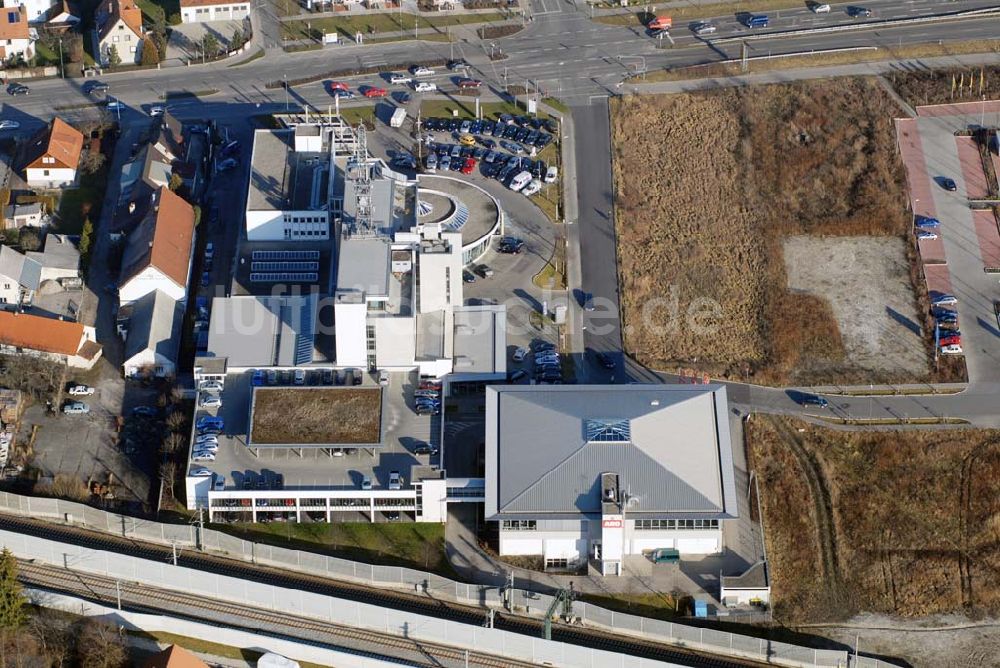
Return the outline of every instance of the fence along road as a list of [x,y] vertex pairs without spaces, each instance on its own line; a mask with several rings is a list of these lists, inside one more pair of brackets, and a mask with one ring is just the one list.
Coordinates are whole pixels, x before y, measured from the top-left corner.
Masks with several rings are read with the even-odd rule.
[[[228,563],[199,554],[180,553],[177,562],[189,565],[198,572],[227,572],[239,576],[241,582],[248,580],[275,584],[285,588],[325,592],[336,597],[376,603],[383,606],[473,624],[483,624],[487,609],[501,609],[500,593],[494,588],[457,582],[429,573],[404,568],[373,565],[312,553],[253,543],[205,528],[201,548],[257,564],[274,566],[324,578],[322,582],[289,574]],[[778,642],[764,642],[756,638],[620,613],[578,601],[573,603],[573,614],[585,626],[639,638],[640,642],[598,636],[582,628],[559,625],[553,626],[553,637],[586,646],[609,646],[617,641],[621,651],[644,656],[662,657],[671,650],[658,642],[695,650],[795,666],[838,666],[847,664],[847,652],[814,649]],[[171,546],[198,548],[198,526],[165,524],[102,511],[85,505],[67,501],[0,493],[0,513],[50,517],[127,539],[131,542],[83,534],[72,528],[41,522],[21,520],[0,514],[0,529],[78,544],[98,550],[121,551],[157,562],[170,561]],[[519,591],[514,592],[515,612],[542,617],[553,599],[549,595]],[[531,635],[538,635],[538,622],[519,617],[497,614],[496,627]],[[682,662],[698,658],[685,652],[673,652],[671,660]],[[131,540],[147,541],[168,546],[163,548],[137,544]],[[334,583],[331,579],[368,585],[363,587]],[[394,587],[408,595],[372,588]]]

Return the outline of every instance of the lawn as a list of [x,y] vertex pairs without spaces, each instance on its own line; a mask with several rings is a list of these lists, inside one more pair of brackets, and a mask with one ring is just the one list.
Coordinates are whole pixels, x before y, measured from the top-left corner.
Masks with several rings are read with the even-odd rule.
[[772,600],[775,616],[783,623],[816,622],[848,617],[859,610],[911,617],[948,613],[995,614],[1000,608],[1000,503],[994,487],[1000,473],[1000,432],[987,430],[834,431],[781,417],[757,416],[750,420],[747,433],[750,463],[759,481],[767,551],[772,577]]
[[627,350],[655,369],[693,368],[722,377],[753,377],[760,382],[801,383],[841,380],[846,373],[861,374],[847,357],[831,304],[822,296],[787,290],[783,238],[794,235],[904,237],[908,231],[902,166],[896,152],[892,119],[898,108],[874,80],[846,78],[820,82],[723,90],[718,92],[667,96],[630,96],[614,101],[612,112],[619,275]]
[[336,32],[352,40],[359,31],[366,37],[377,38],[386,32],[413,31],[415,26],[422,29],[434,29],[442,33],[447,32],[447,28],[454,25],[486,23],[507,20],[503,13],[473,14],[465,14],[430,17],[405,13],[401,14],[385,12],[376,14],[318,18],[306,21],[297,19],[282,22],[282,34],[285,39],[318,39],[324,34]]
[[379,442],[381,435],[381,410],[382,388],[315,388],[311,387],[271,388],[260,387],[255,389],[252,410],[251,442],[261,444],[374,444]]
[[231,524],[213,525],[213,528],[253,541],[324,554],[367,563],[402,566],[415,569],[435,572],[448,577],[456,577],[444,554],[444,525],[435,523],[315,523],[271,523],[265,524]]
[[147,23],[155,24],[159,23],[166,24],[168,18],[174,15],[180,16],[180,9],[179,0],[137,0],[137,3]]

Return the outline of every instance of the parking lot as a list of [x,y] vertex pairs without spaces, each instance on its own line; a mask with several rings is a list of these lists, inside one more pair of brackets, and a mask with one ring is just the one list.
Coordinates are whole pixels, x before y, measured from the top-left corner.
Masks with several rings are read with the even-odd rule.
[[[250,373],[227,376],[220,408],[197,408],[195,422],[206,416],[220,416],[224,422],[223,433],[218,436],[218,449],[214,461],[190,462],[191,470],[203,467],[225,477],[225,489],[298,489],[360,489],[363,477],[368,477],[375,488],[388,486],[390,471],[400,471],[406,479],[413,465],[439,465],[437,449],[440,438],[440,416],[418,415],[414,409],[414,390],[420,382],[415,372],[390,374],[390,383],[383,388],[387,395],[382,414],[383,444],[378,449],[355,448],[329,449],[247,448],[248,420],[252,386]],[[323,370],[314,369],[307,372],[305,387],[314,387],[322,384]],[[295,386],[292,373],[288,371],[278,375],[277,386]],[[365,373],[361,387],[379,387],[377,379]],[[416,450],[422,446],[430,446],[435,452],[418,454]],[[345,372],[341,369],[336,375],[343,381]]]

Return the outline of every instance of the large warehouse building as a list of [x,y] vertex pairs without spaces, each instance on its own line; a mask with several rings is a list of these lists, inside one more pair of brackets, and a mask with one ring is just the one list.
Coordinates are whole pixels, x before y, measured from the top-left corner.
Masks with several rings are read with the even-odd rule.
[[736,495],[725,387],[716,385],[643,385],[571,386],[488,386],[486,393],[486,520],[499,522],[499,554],[543,556],[547,568],[571,567],[595,558],[604,574],[620,574],[623,558],[659,548],[674,548],[682,554],[709,554],[722,551],[722,522],[737,517]]

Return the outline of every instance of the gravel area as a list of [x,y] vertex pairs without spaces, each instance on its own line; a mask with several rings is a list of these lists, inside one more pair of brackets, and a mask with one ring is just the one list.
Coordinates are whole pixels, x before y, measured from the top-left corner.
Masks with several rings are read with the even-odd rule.
[[911,377],[924,377],[928,372],[925,348],[921,336],[919,318],[909,277],[909,267],[903,240],[895,237],[828,237],[794,236],[784,241],[784,254],[789,290],[814,295],[828,300],[838,323],[846,352],[845,363],[851,367],[887,374],[906,374]]

